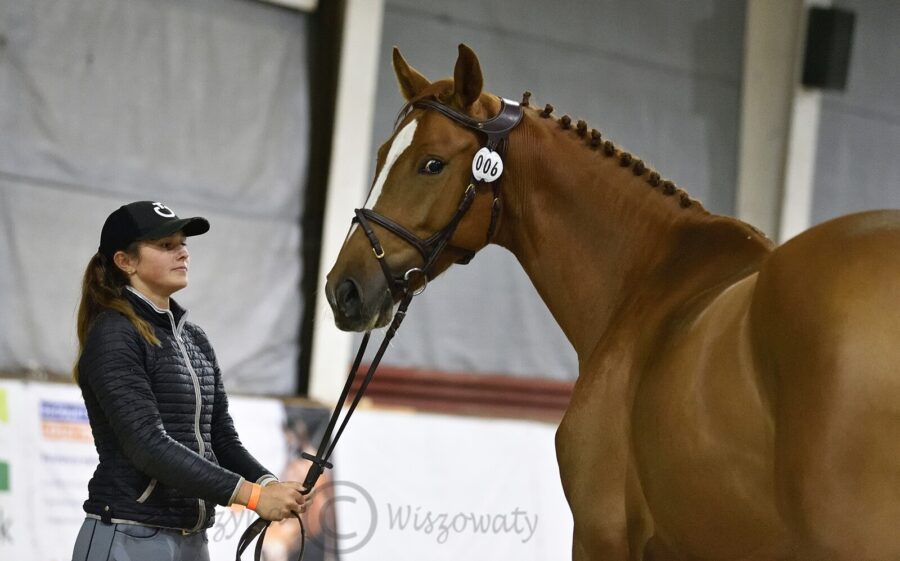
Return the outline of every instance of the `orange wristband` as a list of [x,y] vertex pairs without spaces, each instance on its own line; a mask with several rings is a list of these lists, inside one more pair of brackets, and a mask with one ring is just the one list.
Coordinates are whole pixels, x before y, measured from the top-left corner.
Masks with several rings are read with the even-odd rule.
[[252,486],[253,486],[250,497],[247,503],[246,508],[251,510],[255,510],[261,493],[261,485],[253,483]]

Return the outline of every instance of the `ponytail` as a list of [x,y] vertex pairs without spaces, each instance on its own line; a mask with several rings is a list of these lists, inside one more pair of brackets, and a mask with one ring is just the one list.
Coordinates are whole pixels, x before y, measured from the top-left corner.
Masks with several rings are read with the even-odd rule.
[[[81,298],[77,315],[77,333],[79,345],[78,356],[80,360],[91,325],[100,313],[107,310],[116,311],[126,317],[145,340],[153,345],[159,345],[160,341],[156,336],[152,327],[148,322],[137,315],[132,306],[123,295],[123,291],[129,283],[125,273],[102,254],[98,252],[93,256],[88,264],[83,277]],[[139,248],[137,243],[133,243],[125,252],[134,257],[138,256]],[[78,383],[79,375],[77,360],[73,370],[73,379]]]

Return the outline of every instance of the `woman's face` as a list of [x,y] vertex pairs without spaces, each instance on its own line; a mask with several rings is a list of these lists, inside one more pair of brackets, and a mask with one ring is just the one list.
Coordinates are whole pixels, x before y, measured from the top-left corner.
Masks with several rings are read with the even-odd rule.
[[139,249],[139,259],[135,262],[131,262],[134,273],[130,275],[130,280],[133,287],[143,292],[167,297],[188,285],[188,270],[190,258],[185,242],[186,238],[183,233],[179,232],[161,239],[141,242]]

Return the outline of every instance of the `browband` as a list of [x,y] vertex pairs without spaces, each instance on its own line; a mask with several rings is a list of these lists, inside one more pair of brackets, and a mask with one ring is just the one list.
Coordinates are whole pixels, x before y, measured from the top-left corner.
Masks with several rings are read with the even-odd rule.
[[444,115],[452,120],[469,128],[487,134],[489,144],[495,145],[505,138],[521,121],[523,114],[520,104],[501,97],[501,107],[497,115],[485,121],[479,121],[451,107],[431,99],[425,99],[414,102],[413,107],[432,109]]

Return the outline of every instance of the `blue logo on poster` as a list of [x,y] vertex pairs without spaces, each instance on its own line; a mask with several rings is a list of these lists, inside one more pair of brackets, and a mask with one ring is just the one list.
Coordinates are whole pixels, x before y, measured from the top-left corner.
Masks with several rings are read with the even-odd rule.
[[45,439],[88,443],[92,441],[92,435],[85,406],[79,403],[65,402],[41,401],[40,406],[40,413],[42,433]]
[[86,409],[83,404],[64,402],[41,401],[40,407],[41,415],[41,420],[46,421],[77,423],[88,423],[89,421]]

